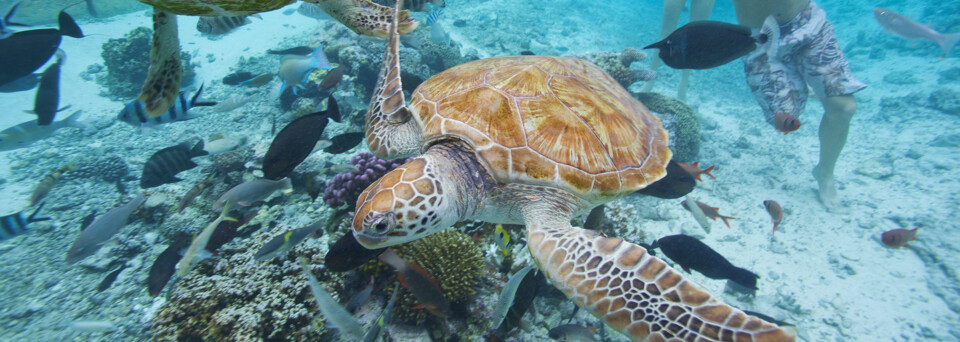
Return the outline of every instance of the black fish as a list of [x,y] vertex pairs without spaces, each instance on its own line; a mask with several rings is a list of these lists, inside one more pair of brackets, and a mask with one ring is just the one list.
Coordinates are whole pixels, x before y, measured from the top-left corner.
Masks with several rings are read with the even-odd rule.
[[328,100],[328,107],[326,111],[309,114],[292,121],[276,135],[264,157],[262,167],[265,179],[278,180],[288,176],[312,151],[322,134],[329,120],[329,113],[339,113],[336,102],[332,96]]
[[[715,21],[702,20],[692,22],[681,27],[659,42],[644,47],[644,49],[655,48],[659,49],[659,56],[665,64],[675,69],[708,69],[722,65],[741,57],[756,49],[758,43],[775,50],[779,36],[779,27],[774,20],[768,20],[757,36],[753,36],[750,27]],[[771,53],[776,51],[767,51]]]
[[62,11],[59,14],[59,29],[39,29],[15,32],[6,38],[0,40],[0,86],[32,73],[47,62],[57,50],[63,35],[78,38],[84,37],[82,31],[73,19],[66,13]]
[[151,296],[157,296],[173,275],[177,264],[181,258],[180,251],[188,246],[190,242],[189,236],[185,234],[179,234],[174,240],[157,258],[150,269],[148,277],[148,289]]
[[296,47],[280,50],[268,50],[267,52],[268,54],[283,55],[293,54],[294,55],[309,55],[316,49],[305,46],[298,46]]
[[546,284],[546,279],[543,272],[531,271],[524,276],[517,288],[514,301],[507,313],[502,323],[496,328],[495,335],[503,337],[510,331],[518,326],[523,316],[528,310],[536,296],[538,295],[540,286]]
[[80,231],[82,231],[88,227],[93,221],[96,216],[97,212],[96,208],[90,212],[91,213],[84,217],[81,221]]
[[342,65],[329,70],[321,82],[318,87],[321,92],[324,92],[334,88],[343,78],[343,69]]
[[600,205],[591,210],[585,220],[583,227],[585,229],[594,230],[598,230],[602,227],[606,220],[605,209],[605,205]]
[[35,103],[33,113],[38,115],[37,124],[41,126],[51,125],[57,112],[66,109],[70,106],[58,109],[59,99],[59,83],[61,63],[62,61],[61,52],[57,52],[57,61],[43,71],[39,84],[35,98]]
[[109,288],[115,281],[118,276],[126,267],[126,263],[122,263],[120,267],[108,274],[99,284],[97,288],[98,292],[101,292]]
[[194,168],[198,165],[192,161],[191,158],[209,154],[203,148],[203,141],[198,141],[191,150],[189,142],[185,142],[174,146],[165,148],[153,154],[145,163],[140,181],[141,187],[145,189],[162,185],[164,184],[177,182],[182,180],[176,177],[177,173]]
[[259,209],[253,209],[243,213],[238,216],[239,220],[235,221],[231,220],[225,220],[220,222],[212,234],[205,247],[206,250],[216,255],[216,254],[220,247],[229,242],[239,235],[238,232],[239,228],[247,223],[255,217],[259,213]]
[[665,255],[678,264],[687,272],[694,270],[711,279],[728,279],[742,286],[755,290],[757,289],[756,283],[758,275],[745,269],[734,266],[720,254],[696,238],[681,234],[661,237],[652,244],[653,249],[659,247]]
[[0,86],[0,92],[7,93],[17,92],[24,91],[32,89],[38,85],[40,77],[40,74],[32,73],[27,75]]
[[48,217],[36,218],[37,213],[42,209],[44,203],[40,203],[39,207],[25,220],[23,218],[21,212],[0,217],[0,242],[25,233],[29,230],[27,226],[30,223],[49,220],[52,219]]
[[536,54],[531,51],[527,50],[525,50],[520,52],[520,55],[528,56],[532,56]]
[[245,16],[217,16],[215,17],[200,17],[197,24],[197,29],[200,33],[215,35],[220,35],[228,33],[234,29],[242,26],[251,23],[251,20]]
[[30,25],[12,22],[10,20],[14,14],[20,2],[15,2],[11,7],[3,18],[0,18],[0,39],[6,38],[8,35],[13,33],[13,31],[8,29],[9,26],[18,26],[25,27]]
[[329,270],[335,272],[345,272],[353,269],[365,263],[370,260],[376,259],[387,248],[380,248],[371,250],[364,247],[358,243],[352,233],[348,232],[332,245],[325,257],[325,267]]
[[671,160],[666,167],[667,175],[659,180],[638,191],[636,193],[667,199],[673,199],[683,197],[692,191],[696,184],[694,178],[692,177],[678,165],[675,161]]
[[229,85],[237,85],[244,81],[252,79],[255,75],[249,72],[243,71],[239,71],[241,72],[236,72],[228,75],[223,78],[222,83]]
[[336,136],[331,139],[331,145],[324,149],[325,152],[333,154],[338,154],[349,150],[355,147],[363,141],[365,136],[364,132],[349,132],[351,133],[346,133]]

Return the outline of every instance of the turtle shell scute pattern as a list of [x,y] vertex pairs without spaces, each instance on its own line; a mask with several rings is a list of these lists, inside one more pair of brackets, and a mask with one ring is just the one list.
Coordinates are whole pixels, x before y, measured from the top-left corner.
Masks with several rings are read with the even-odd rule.
[[667,134],[658,118],[597,66],[585,60],[544,56],[520,56],[485,59],[461,64],[438,74],[424,82],[414,91],[410,106],[427,142],[449,136],[456,136],[471,144],[495,178],[500,182],[559,187],[591,202],[610,200],[637,190],[663,177],[671,154],[667,146]]

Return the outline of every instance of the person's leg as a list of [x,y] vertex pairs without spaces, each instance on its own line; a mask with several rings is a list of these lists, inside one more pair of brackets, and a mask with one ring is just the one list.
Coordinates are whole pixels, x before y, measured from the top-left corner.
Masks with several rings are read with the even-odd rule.
[[[715,0],[692,0],[690,12],[690,21],[708,20],[714,4]],[[687,69],[682,72],[681,80],[679,84],[677,98],[682,101],[686,101],[686,93],[688,85],[689,77],[691,70]],[[676,20],[673,24],[676,25]]]
[[[663,16],[660,34],[658,41],[665,38],[675,30],[681,13],[686,0],[664,0],[664,7]],[[658,69],[662,62],[658,56],[658,54],[653,54],[651,61],[651,69],[655,71]],[[651,80],[645,84],[642,90],[644,92],[649,92],[653,87],[656,80]]]
[[819,162],[813,170],[813,175],[819,184],[819,196],[822,203],[830,210],[834,210],[840,208],[834,177],[834,172],[837,161],[844,146],[848,135],[850,121],[856,110],[857,106],[853,94],[827,97],[821,100],[825,111],[819,129],[820,151]]

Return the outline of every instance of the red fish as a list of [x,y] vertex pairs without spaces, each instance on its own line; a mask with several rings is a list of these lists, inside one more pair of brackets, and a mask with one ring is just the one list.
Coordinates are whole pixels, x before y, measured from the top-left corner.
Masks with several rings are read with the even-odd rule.
[[420,303],[431,313],[441,318],[449,317],[450,311],[449,303],[445,298],[441,289],[433,278],[421,267],[415,264],[406,262],[402,259],[390,247],[380,255],[379,259],[397,270],[400,284],[410,290]]
[[777,130],[782,132],[785,134],[797,130],[801,124],[799,120],[795,117],[791,115],[778,111],[776,111],[774,121],[774,125]]
[[678,165],[692,177],[698,181],[701,181],[700,174],[706,174],[711,178],[715,180],[716,179],[710,172],[715,168],[714,164],[705,169],[700,169],[697,162],[690,164],[685,163],[681,162],[677,162]]
[[[734,217],[719,215],[718,211],[719,207],[712,207],[700,201],[696,201],[697,205],[706,216],[711,219],[716,220],[717,217],[721,218],[727,227],[730,228],[728,220],[731,219],[737,219]],[[685,209],[689,210],[686,204],[686,201],[682,201],[681,204]]]
[[915,241],[918,228],[915,228],[911,230],[905,229],[896,229],[885,232],[881,234],[882,241],[887,247],[894,248],[907,247],[907,243],[910,241]]
[[778,202],[771,200],[764,200],[763,204],[767,211],[770,215],[772,219],[773,225],[773,234],[776,231],[783,217],[782,209]]

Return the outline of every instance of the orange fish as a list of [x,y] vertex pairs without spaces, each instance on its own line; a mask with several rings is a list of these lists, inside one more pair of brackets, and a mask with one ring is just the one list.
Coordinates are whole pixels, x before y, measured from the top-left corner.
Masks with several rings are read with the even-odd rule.
[[716,179],[710,172],[715,168],[714,164],[705,169],[700,169],[697,162],[690,164],[685,163],[681,162],[677,162],[678,165],[692,177],[698,181],[701,181],[700,174],[706,174],[711,178],[715,180]]
[[915,228],[911,230],[905,229],[896,229],[885,232],[881,234],[882,241],[887,247],[894,248],[907,247],[907,243],[910,241],[915,241],[918,228]]
[[774,125],[776,129],[784,133],[785,135],[790,132],[797,130],[801,124],[799,120],[795,117],[791,115],[779,111],[775,111]]
[[[711,207],[708,205],[699,201],[695,201],[703,213],[709,218],[716,220],[717,217],[721,218],[727,227],[730,228],[728,220],[731,219],[737,219],[734,217],[719,215],[718,211],[719,207]],[[685,209],[689,210],[686,204],[686,200],[680,203]]]
[[406,262],[397,255],[392,248],[389,248],[379,256],[380,260],[396,269],[398,273],[398,279],[401,285],[407,288],[421,304],[413,308],[425,308],[431,313],[439,317],[444,319],[449,316],[450,312],[449,302],[445,298],[441,289],[433,278],[421,267],[415,264]]
[[773,234],[776,231],[783,217],[782,209],[780,205],[776,201],[772,200],[764,200],[763,204],[767,211],[770,215],[772,219],[773,225]]

